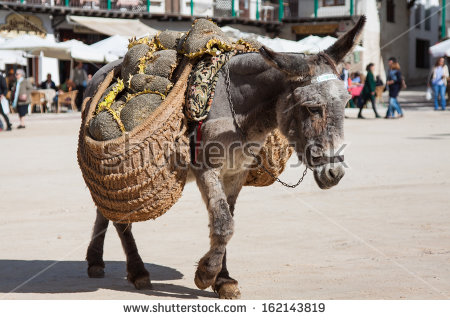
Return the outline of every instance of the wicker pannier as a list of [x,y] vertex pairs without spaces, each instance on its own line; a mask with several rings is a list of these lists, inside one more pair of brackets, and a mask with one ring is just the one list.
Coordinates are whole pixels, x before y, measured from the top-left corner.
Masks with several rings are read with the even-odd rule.
[[[280,133],[278,129],[274,129],[267,137],[264,145],[261,149],[259,155],[261,166],[255,163],[255,168],[250,170],[245,183],[245,186],[255,186],[259,187],[268,186],[272,184],[277,180],[273,177],[277,178],[284,170],[287,162],[293,153],[293,148],[289,146],[288,141],[285,136]],[[268,174],[262,167],[263,165],[272,175]]]
[[79,137],[78,152],[78,161],[85,181],[90,191],[95,204],[104,216],[110,220],[122,223],[129,223],[154,219],[165,213],[180,197],[185,184],[190,160],[189,143],[186,133],[186,122],[183,110],[187,80],[192,67],[191,62],[186,62],[176,83],[170,93],[160,105],[146,120],[129,132],[124,133],[121,137],[106,141],[96,141],[90,137],[88,127],[100,98],[111,83],[114,76],[114,70],[110,72],[93,95],[84,99],[85,109],[83,113]]

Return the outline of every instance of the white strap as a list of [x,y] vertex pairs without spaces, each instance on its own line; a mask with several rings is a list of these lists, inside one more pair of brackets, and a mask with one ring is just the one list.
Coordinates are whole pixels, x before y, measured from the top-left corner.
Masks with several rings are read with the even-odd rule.
[[311,80],[312,83],[318,83],[326,81],[338,79],[338,78],[335,74],[329,73],[328,74],[324,74],[316,77],[316,78]]

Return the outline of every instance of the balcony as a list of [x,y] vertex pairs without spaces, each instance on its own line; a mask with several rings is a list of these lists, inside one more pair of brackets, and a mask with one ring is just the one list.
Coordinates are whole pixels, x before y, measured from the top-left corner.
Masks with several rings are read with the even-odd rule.
[[[131,14],[146,15],[144,16],[164,15],[170,17],[182,16],[187,18],[198,17],[211,17],[218,20],[229,19],[240,21],[245,20],[264,23],[265,22],[280,22],[283,17],[290,14],[288,2],[277,0],[176,0],[0,0],[1,4],[23,11],[42,12],[48,12],[54,10],[61,12],[74,13],[74,11],[87,15],[98,15],[99,12],[106,16],[123,17],[127,18]],[[280,16],[280,5],[283,8]]]
[[284,0],[285,4],[284,21],[288,22],[296,20],[300,21],[333,19],[343,17],[348,17],[354,15],[360,2],[366,0]]

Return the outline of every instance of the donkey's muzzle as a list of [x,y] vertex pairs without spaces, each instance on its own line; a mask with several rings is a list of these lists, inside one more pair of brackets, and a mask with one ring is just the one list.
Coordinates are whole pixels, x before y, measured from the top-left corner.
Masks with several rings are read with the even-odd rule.
[[338,184],[339,182],[345,174],[345,170],[342,163],[327,163],[327,164],[320,166],[314,168],[314,177],[317,184],[321,189],[328,189]]

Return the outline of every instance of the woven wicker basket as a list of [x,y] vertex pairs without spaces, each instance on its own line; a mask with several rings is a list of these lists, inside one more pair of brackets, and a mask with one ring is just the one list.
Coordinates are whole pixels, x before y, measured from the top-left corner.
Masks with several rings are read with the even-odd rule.
[[131,131],[116,139],[105,141],[96,141],[89,136],[88,129],[89,120],[93,117],[96,106],[100,98],[113,79],[114,75],[114,70],[110,72],[94,94],[90,97],[84,99],[85,108],[83,114],[79,137],[78,152],[78,161],[85,181],[90,191],[95,204],[105,217],[113,221],[123,223],[129,223],[154,219],[165,213],[180,197],[185,184],[190,159],[189,150],[189,143],[186,133],[186,124],[183,112],[184,96],[187,84],[187,80],[192,67],[190,62],[181,62],[185,65],[177,82],[167,97],[161,104],[146,120]]
[[266,139],[264,146],[260,150],[259,156],[261,160],[261,164],[273,175],[273,177],[269,174],[260,166],[256,164],[254,169],[250,170],[246,181],[245,186],[258,186],[256,187],[268,186],[272,184],[277,180],[273,178],[278,177],[284,170],[287,162],[293,153],[293,148],[289,146],[288,140],[280,133],[278,129],[276,129],[270,133]]

